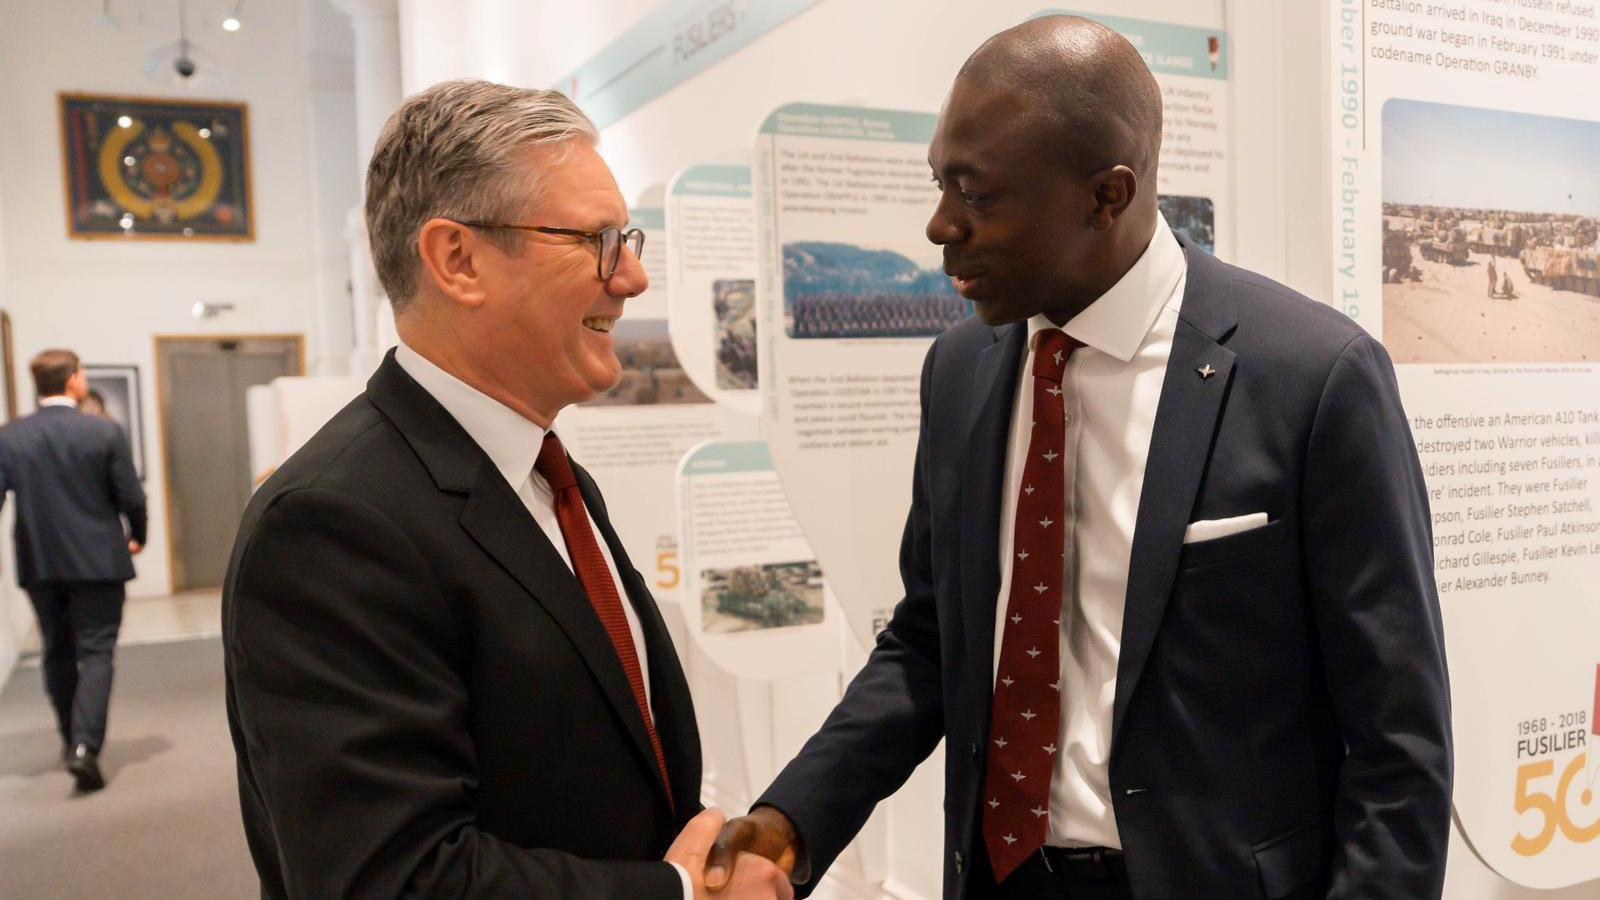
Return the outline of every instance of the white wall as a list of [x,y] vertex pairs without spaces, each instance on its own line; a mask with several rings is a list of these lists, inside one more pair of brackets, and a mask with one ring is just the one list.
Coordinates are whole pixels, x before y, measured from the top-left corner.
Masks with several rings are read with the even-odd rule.
[[[4,2],[0,23],[0,178],[8,187],[1,200],[4,299],[14,318],[17,355],[22,361],[46,346],[69,346],[88,363],[132,363],[140,366],[151,520],[149,545],[135,563],[140,576],[129,586],[131,596],[167,593],[170,587],[165,489],[153,362],[153,336],[206,333],[300,333],[306,335],[308,363],[319,359],[330,343],[337,354],[348,350],[348,333],[321,334],[319,309],[344,297],[348,265],[340,234],[344,213],[354,201],[353,137],[338,137],[350,110],[349,63],[339,61],[340,27],[348,55],[348,24],[322,1],[250,3],[243,9],[244,29],[231,35],[218,27],[231,2],[199,0],[190,3],[190,35],[205,56],[221,65],[227,83],[195,92],[196,97],[247,102],[256,238],[252,244],[68,240],[62,188],[57,91],[154,96],[184,96],[170,80],[149,81],[141,71],[149,50],[176,39],[176,0],[120,0],[112,5],[119,25],[98,24],[100,2]],[[202,323],[188,311],[196,300],[235,304],[235,311]],[[308,35],[318,40],[308,55]]]

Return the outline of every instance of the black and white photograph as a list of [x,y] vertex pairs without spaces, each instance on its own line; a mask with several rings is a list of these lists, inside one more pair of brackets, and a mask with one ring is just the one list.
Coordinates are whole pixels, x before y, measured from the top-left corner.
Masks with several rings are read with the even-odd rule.
[[133,365],[101,365],[87,364],[83,367],[89,383],[89,394],[80,405],[81,412],[102,417],[118,424],[130,441],[135,468],[141,479],[145,478],[144,440],[140,401],[140,383],[138,367]]

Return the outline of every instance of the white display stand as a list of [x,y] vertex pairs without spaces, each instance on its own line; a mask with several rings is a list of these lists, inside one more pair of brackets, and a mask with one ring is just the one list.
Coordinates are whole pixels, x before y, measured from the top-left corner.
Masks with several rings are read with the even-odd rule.
[[1331,86],[1329,106],[1333,291],[1337,306],[1383,340],[1393,358],[1431,495],[1436,572],[1447,638],[1455,738],[1455,815],[1465,846],[1501,877],[1531,888],[1554,889],[1600,880],[1600,593],[1600,232],[1600,103],[1600,12],[1594,3],[1520,4],[1466,0],[1450,4],[1331,4],[1328,10]]

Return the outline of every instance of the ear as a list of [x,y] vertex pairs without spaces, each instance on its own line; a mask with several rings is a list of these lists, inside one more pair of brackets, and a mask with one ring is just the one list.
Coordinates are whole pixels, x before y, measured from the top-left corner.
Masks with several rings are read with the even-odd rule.
[[1128,166],[1118,165],[1093,175],[1095,205],[1090,215],[1090,226],[1098,230],[1108,230],[1131,206],[1138,193],[1138,178]]
[[486,302],[486,292],[482,277],[483,257],[492,245],[469,227],[448,219],[434,218],[425,222],[419,232],[417,245],[424,277],[445,297],[454,303],[475,308]]

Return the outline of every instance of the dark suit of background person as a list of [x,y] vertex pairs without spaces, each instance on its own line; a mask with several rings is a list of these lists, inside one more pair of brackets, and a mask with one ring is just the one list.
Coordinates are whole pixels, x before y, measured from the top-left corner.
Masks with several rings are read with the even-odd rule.
[[[1022,564],[999,556],[1010,434],[1029,434],[1028,407],[1016,410],[1031,320],[1046,316],[1070,336],[1103,311],[1096,303],[1150,302],[1123,286],[1170,239],[1154,200],[1161,91],[1127,40],[1082,18],[1050,17],[1019,25],[982,46],[961,70],[928,152],[942,199],[926,230],[978,313],[934,340],[921,374],[921,426],[900,562],[906,594],[839,706],[746,816],[729,823],[719,841],[774,850],[798,843],[814,881],[856,833],[877,802],[897,790],[942,738],[945,746],[945,845],[939,855],[947,899],[1045,895],[1065,882],[1071,896],[1159,898],[1420,898],[1440,896],[1448,841],[1451,770],[1448,690],[1425,486],[1389,359],[1381,345],[1340,313],[1180,241],[1184,287],[1155,321],[1170,322],[1170,346],[1153,403],[1096,394],[1101,423],[1149,409],[1148,451],[1093,494],[1139,487],[1131,517],[1081,520],[1127,531],[1126,590],[1092,600],[1121,607],[1111,671],[1084,693],[1057,681],[1063,724],[1075,710],[1098,722],[1105,756],[1074,763],[1099,806],[1067,818],[1056,837],[1057,805],[1006,814],[985,782],[1026,790],[1027,772],[988,773],[989,759],[1023,752],[1065,755],[1067,748],[999,745],[1015,721],[994,722],[996,641],[1002,569]],[[1111,382],[1082,374],[1128,365],[1091,345],[1066,396]],[[1074,859],[1072,831],[1090,821],[1109,831],[1111,851]],[[1027,853],[1009,881],[996,885],[994,849],[1005,854],[1021,833]],[[1202,541],[1200,525],[1249,516],[1260,526]],[[1061,599],[1069,636],[1085,611],[1082,583]],[[1030,850],[1040,818],[1049,813],[1045,847]],[[1152,327],[1133,363],[1157,340]]]
[[18,582],[28,594],[39,620],[43,650],[43,674],[72,770],[82,789],[97,789],[102,783],[95,759],[103,746],[113,674],[113,656],[121,619],[126,582],[135,576],[128,541],[143,544],[147,534],[146,500],[133,465],[127,437],[115,423],[79,412],[72,397],[59,394],[42,397],[40,410],[0,428],[0,504],[8,489],[17,495],[15,532]]

